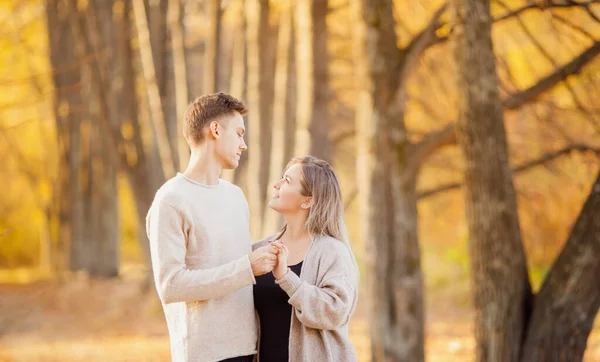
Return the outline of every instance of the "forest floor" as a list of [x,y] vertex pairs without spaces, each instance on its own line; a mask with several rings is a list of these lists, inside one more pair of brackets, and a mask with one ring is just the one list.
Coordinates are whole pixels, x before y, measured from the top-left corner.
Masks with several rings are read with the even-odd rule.
[[[143,294],[139,277],[129,277],[112,280],[91,280],[81,276],[66,283],[51,281],[40,281],[24,284],[0,283],[0,361],[66,361],[170,361],[169,345],[167,329],[161,307],[154,295]],[[428,296],[426,332],[426,358],[427,362],[450,361],[472,361],[474,346],[472,335],[472,313],[467,306],[459,306],[439,296]],[[368,329],[366,303],[362,299],[350,325],[350,333],[360,361],[370,361]],[[585,362],[600,361],[600,318],[597,318],[586,352]]]

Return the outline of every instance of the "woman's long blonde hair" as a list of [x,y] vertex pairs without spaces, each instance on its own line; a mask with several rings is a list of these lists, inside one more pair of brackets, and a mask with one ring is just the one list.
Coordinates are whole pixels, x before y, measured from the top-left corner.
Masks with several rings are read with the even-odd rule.
[[[344,218],[344,206],[342,197],[341,186],[337,174],[328,162],[312,156],[295,157],[286,165],[284,173],[293,165],[298,164],[302,165],[301,181],[301,195],[312,198],[312,206],[310,207],[308,217],[305,223],[305,228],[312,237],[321,236],[329,236],[341,241],[347,246],[356,267],[356,261],[353,253],[351,249]],[[279,237],[285,233],[288,225],[284,225],[279,235]]]

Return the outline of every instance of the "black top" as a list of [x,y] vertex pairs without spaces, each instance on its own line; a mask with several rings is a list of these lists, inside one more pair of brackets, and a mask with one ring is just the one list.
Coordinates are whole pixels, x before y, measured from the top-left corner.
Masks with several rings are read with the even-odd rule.
[[[259,353],[261,362],[275,362],[288,361],[288,356],[289,336],[291,319],[292,307],[288,302],[289,298],[287,294],[279,285],[275,284],[275,279],[272,272],[256,277],[256,283],[254,286],[254,299],[255,307],[258,313],[260,322],[260,340]],[[291,271],[299,275],[302,267],[302,262],[289,267]]]

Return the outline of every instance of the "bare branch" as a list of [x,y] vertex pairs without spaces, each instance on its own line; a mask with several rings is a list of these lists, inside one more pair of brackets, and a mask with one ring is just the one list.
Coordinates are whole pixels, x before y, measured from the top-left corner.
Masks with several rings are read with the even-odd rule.
[[[595,153],[600,157],[600,148],[596,148],[583,145],[574,145],[544,155],[539,158],[529,161],[517,167],[512,170],[513,173],[519,173],[528,170],[537,166],[545,164],[562,156],[576,151],[579,152],[584,152],[591,151]],[[417,199],[421,200],[428,197],[433,196],[446,191],[458,189],[462,186],[462,183],[450,183],[430,190],[424,191],[419,193]]]
[[[494,19],[494,23],[509,19],[522,14],[529,10],[539,10],[543,11],[547,9],[558,8],[572,8],[583,7],[587,11],[589,15],[597,21],[600,22],[600,20],[593,12],[590,7],[597,1],[595,0],[584,2],[571,2],[559,4],[557,3],[550,3],[545,5],[538,3],[528,4],[514,10],[510,10],[505,14]],[[428,45],[430,46],[448,41],[448,35],[442,36],[438,36],[436,35],[433,42]],[[448,24],[443,23],[438,25],[439,28]],[[420,37],[423,32],[414,38]],[[451,33],[451,29],[449,33]]]
[[434,14],[425,28],[418,34],[412,38],[410,42],[405,48],[400,50],[402,54],[407,56],[408,61],[405,65],[404,69],[412,69],[412,62],[416,61],[426,49],[435,44],[445,41],[447,37],[442,38],[437,36],[436,31],[442,24],[440,24],[440,18],[446,9],[448,4],[444,3]]
[[418,165],[422,163],[426,159],[434,152],[443,147],[456,144],[457,140],[456,141],[455,124],[449,124],[441,129],[430,133],[423,137],[421,141],[414,145],[415,149],[415,155],[412,159]]
[[552,19],[555,19],[564,24],[568,26],[572,29],[584,35],[589,39],[593,41],[595,41],[595,37],[589,32],[585,29],[573,23],[567,19],[555,13],[552,13]]
[[591,4],[595,2],[593,1],[591,1],[584,4],[581,4],[584,6],[586,11],[590,17],[592,17],[595,21],[600,23],[600,18],[593,12],[591,8]]
[[534,85],[507,98],[504,102],[504,108],[512,110],[520,107],[526,103],[534,100],[548,90],[571,75],[579,73],[583,67],[595,58],[600,52],[600,42],[596,41],[593,45],[576,57],[571,61],[544,78]]
[[[519,108],[525,104],[534,100],[560,82],[566,79],[569,75],[576,74],[600,52],[600,42],[595,42],[592,46],[568,63],[562,67],[557,69],[552,73],[531,87],[514,94],[505,99],[503,103],[504,109],[513,110]],[[455,131],[454,125],[450,125],[441,130],[435,131],[424,137],[424,140],[415,145],[415,152],[419,156],[415,158],[415,166],[417,166],[436,150],[441,147],[456,143],[456,138],[452,136]]]
[[525,5],[521,7],[511,11],[499,17],[494,19],[494,22],[505,20],[515,16],[517,16],[529,10],[535,9],[540,10],[544,10],[552,8],[569,8],[582,7],[587,8],[596,1],[594,0],[585,2],[581,2],[555,3],[541,4],[541,2],[537,2],[532,4]]

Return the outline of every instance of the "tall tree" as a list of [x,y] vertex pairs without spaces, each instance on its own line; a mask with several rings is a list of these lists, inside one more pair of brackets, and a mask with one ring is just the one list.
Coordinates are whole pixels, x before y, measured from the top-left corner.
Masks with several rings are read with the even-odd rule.
[[[58,219],[58,250],[72,250],[72,245],[77,249],[83,227],[82,209],[80,185],[77,172],[80,160],[79,128],[83,114],[81,110],[84,103],[80,93],[81,77],[79,66],[80,59],[73,45],[75,41],[71,31],[70,14],[68,10],[68,5],[59,0],[49,0],[46,7],[47,22],[49,28],[53,31],[48,31],[51,65],[54,70],[53,75],[53,81],[55,89],[53,107],[56,120],[59,168],[56,189],[56,195]],[[70,266],[74,268],[79,268],[76,256],[59,253],[57,257],[58,269],[65,270]]]
[[416,188],[416,172],[411,172],[410,147],[404,122],[405,92],[400,83],[404,82],[403,65],[404,58],[398,56],[397,41],[392,0],[364,1],[352,2],[355,19],[355,53],[357,97],[357,177],[359,190],[361,218],[366,221],[361,227],[361,236],[366,244],[367,282],[371,315],[372,361],[424,361],[424,336],[423,285],[417,229]]
[[114,38],[114,28],[110,21],[100,25],[99,18],[112,16],[113,1],[98,2],[90,1],[83,8],[71,2],[70,10],[72,19],[71,27],[75,40],[75,45],[83,55],[91,48],[105,50],[97,52],[91,62],[80,68],[82,73],[82,93],[86,98],[86,118],[81,125],[81,142],[83,162],[79,171],[79,181],[83,188],[83,213],[85,228],[82,236],[81,249],[73,249],[79,261],[79,267],[88,271],[91,275],[110,277],[118,275],[119,260],[118,256],[119,244],[118,199],[116,171],[118,161],[115,152],[111,150],[109,138],[101,136],[99,119],[103,119],[112,124],[118,124],[118,113],[116,107],[110,107],[107,85],[112,78],[105,59],[113,57],[113,48],[103,46]]
[[471,275],[474,295],[476,348],[478,361],[518,361],[523,333],[523,322],[531,301],[531,289],[528,278],[525,255],[521,240],[516,198],[508,161],[508,151],[503,120],[503,108],[499,92],[491,34],[490,0],[453,0],[454,30],[454,54],[458,69],[457,79],[458,83],[459,115],[457,129],[460,146],[466,160],[464,169],[466,214],[468,222],[471,264]]
[[219,84],[220,52],[221,25],[222,21],[221,0],[207,0],[205,4],[208,29],[205,40],[204,70],[205,74],[204,79],[203,93],[207,94],[216,92]]
[[[448,24],[443,21],[446,4],[436,10],[425,27],[403,45],[399,45],[395,32],[396,27],[392,0],[352,0],[354,40],[357,100],[356,104],[357,168],[362,237],[366,244],[367,254],[366,262],[372,281],[368,283],[370,300],[374,303],[371,330],[373,360],[408,361],[422,361],[424,356],[423,335],[423,290],[417,229],[417,197],[415,186],[421,167],[432,154],[445,147],[456,144],[454,124],[426,133],[418,142],[410,142],[404,122],[406,103],[406,79],[414,72],[419,60],[426,50],[447,40]],[[504,109],[516,109],[536,99],[569,76],[578,72],[600,52],[600,42],[594,42],[589,48],[530,87],[509,95],[503,102]],[[585,6],[575,2],[567,4],[530,4],[498,17],[496,21],[505,21],[525,12],[546,7],[578,7]]]
[[[277,180],[281,175],[285,160],[286,124],[288,112],[288,94],[289,84],[288,82],[290,53],[293,51],[291,38],[292,34],[292,6],[288,4],[281,11],[279,26],[279,30],[275,75],[275,94],[273,108],[273,117],[271,134],[272,138],[272,149],[269,170],[269,180]],[[270,234],[276,232],[281,225],[282,220],[280,214],[266,209],[263,226],[263,231]],[[267,182],[265,205],[267,205],[271,197],[273,188],[271,182]]]
[[[89,84],[90,109],[88,113],[90,121],[87,130],[88,134],[89,160],[87,171],[87,190],[90,194],[86,212],[90,243],[89,252],[91,256],[89,262],[88,269],[91,275],[105,277],[117,277],[119,269],[120,234],[117,180],[118,159],[115,151],[111,149],[112,145],[107,137],[103,137],[100,122],[101,117],[107,118],[113,127],[121,127],[121,116],[117,105],[120,99],[114,98],[113,90],[117,90],[119,84],[115,82],[122,71],[122,64],[116,62],[109,65],[109,60],[113,61],[119,52],[118,48],[107,47],[124,34],[119,33],[120,28],[115,26],[113,18],[115,1],[100,1],[96,0],[89,2],[84,13],[87,26],[87,32],[95,49],[105,49],[95,60],[96,64],[95,70],[100,70],[100,77],[105,78],[103,82],[109,86],[105,90],[109,93],[104,96],[98,93],[104,88],[97,88],[93,82]],[[111,19],[102,23],[100,19]],[[89,68],[90,73],[95,69]]]
[[247,58],[247,78],[248,82],[247,95],[250,112],[248,116],[248,149],[247,186],[251,217],[251,227],[253,238],[258,238],[262,233],[262,223],[264,212],[265,186],[268,176],[268,168],[261,166],[269,164],[271,139],[270,132],[273,98],[273,32],[269,22],[270,10],[268,0],[245,0],[246,24]]
[[459,143],[466,161],[464,190],[470,241],[471,268],[475,314],[476,361],[581,361],[592,325],[600,304],[600,288],[594,278],[600,274],[600,260],[595,257],[600,251],[600,172],[593,184],[588,198],[559,257],[546,277],[539,293],[533,298],[528,276],[524,250],[520,233],[515,193],[508,161],[508,153],[503,118],[503,104],[499,94],[491,32],[490,2],[479,0],[452,0],[452,12],[454,21],[453,50],[458,69],[459,120],[457,124]]
[[[157,79],[157,70],[163,70],[160,62],[158,66],[154,63],[163,57],[160,52],[153,54],[152,44],[144,0],[133,0],[133,6],[139,41],[139,46],[143,72],[146,83],[148,98],[152,113],[150,118],[152,119],[154,132],[160,157],[161,165],[163,169],[165,178],[172,177],[176,171],[176,167],[171,146],[172,142],[169,141],[168,127],[165,119],[165,115],[159,85],[159,79]],[[159,7],[155,3],[154,8]],[[161,36],[155,36],[160,40]]]
[[600,289],[597,278],[600,272],[600,239],[600,181],[600,171],[591,187],[589,195],[572,229],[563,249],[551,268],[534,300],[532,315],[524,329],[526,334],[523,347],[521,361],[548,361],[552,362],[569,361],[582,361],[588,337],[592,329],[595,317],[600,307]]
[[296,38],[297,70],[297,118],[296,144],[295,154],[299,156],[309,154],[331,161],[331,144],[329,139],[330,117],[328,110],[330,97],[329,82],[329,59],[327,47],[328,41],[328,34],[326,24],[326,17],[328,13],[328,0],[299,0],[295,7],[295,23],[298,30],[295,34]]
[[185,48],[183,34],[183,16],[181,0],[169,0],[168,5],[168,13],[167,15],[171,40],[174,76],[174,83],[175,101],[176,105],[175,110],[176,115],[173,121],[176,126],[176,134],[171,136],[177,147],[179,169],[182,170],[187,166],[190,154],[189,148],[183,134],[182,121],[181,121],[190,100],[187,77],[187,67],[185,59]]

